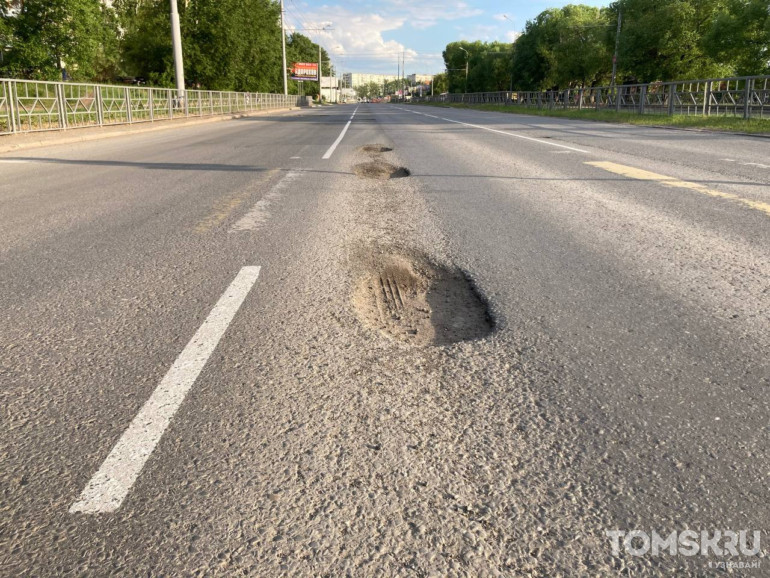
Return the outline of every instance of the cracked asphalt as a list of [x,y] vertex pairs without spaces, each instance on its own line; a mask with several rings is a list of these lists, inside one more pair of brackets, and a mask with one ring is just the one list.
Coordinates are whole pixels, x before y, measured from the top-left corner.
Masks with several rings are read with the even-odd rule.
[[[297,576],[463,576],[770,575],[770,356],[770,141],[751,137],[624,126],[423,106],[365,104],[315,108],[0,155],[0,576],[210,575]],[[464,275],[488,308],[495,330],[485,337],[435,345],[394,339],[364,321],[353,292],[378,260],[413,254]],[[760,553],[685,555],[613,553],[608,530],[658,532],[759,531]],[[101,495],[117,504],[111,511],[72,509],[120,442],[131,450],[119,453]],[[355,167],[373,160],[409,170],[408,178],[384,179],[355,174]],[[256,267],[259,275],[238,289],[233,280]],[[126,488],[125,497],[112,495],[117,477]],[[225,316],[216,307],[238,297]],[[365,145],[381,145],[391,151],[367,152]]]

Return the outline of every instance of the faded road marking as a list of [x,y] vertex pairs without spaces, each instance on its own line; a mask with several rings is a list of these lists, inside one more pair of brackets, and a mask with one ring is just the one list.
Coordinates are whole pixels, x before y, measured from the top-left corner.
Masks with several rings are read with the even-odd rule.
[[199,233],[205,233],[222,223],[236,209],[245,201],[245,197],[251,193],[245,192],[218,203],[215,207],[213,213],[204,219],[195,227],[195,231]]
[[738,161],[734,159],[729,159],[725,158],[720,160],[727,162],[736,163],[745,166],[752,166],[765,169],[770,169],[770,165],[759,163],[750,162]]
[[610,162],[587,162],[586,164],[623,176],[637,180],[652,181],[667,187],[686,189],[713,197],[720,198],[740,203],[754,209],[770,215],[770,204],[741,197],[735,194],[708,188],[707,186],[697,183],[685,181],[676,178],[658,174],[640,169]]
[[153,393],[141,409],[69,511],[73,513],[107,513],[117,511],[135,482],[147,461],[243,302],[258,278],[260,266],[249,266],[242,269],[224,293]]
[[261,185],[267,180],[273,177],[279,172],[278,169],[273,169],[266,172],[266,179],[253,183],[243,190],[235,194],[215,202],[211,213],[197,224],[194,230],[198,233],[205,233],[221,224],[252,195],[256,187]]
[[245,231],[256,231],[267,222],[270,216],[269,207],[276,201],[281,198],[285,189],[289,185],[300,175],[300,171],[289,171],[282,179],[240,219],[231,227],[230,232]]

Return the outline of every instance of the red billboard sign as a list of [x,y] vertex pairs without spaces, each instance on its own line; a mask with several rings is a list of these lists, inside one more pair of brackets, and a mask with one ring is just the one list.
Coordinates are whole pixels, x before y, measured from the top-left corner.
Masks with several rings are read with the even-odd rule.
[[291,70],[291,78],[295,80],[312,81],[318,81],[318,63],[293,63]]

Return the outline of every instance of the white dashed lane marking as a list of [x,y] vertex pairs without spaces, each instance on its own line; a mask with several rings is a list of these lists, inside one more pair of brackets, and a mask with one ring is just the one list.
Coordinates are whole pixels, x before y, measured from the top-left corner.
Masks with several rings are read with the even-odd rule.
[[122,435],[112,450],[69,511],[93,514],[114,512],[118,509],[129,492],[156,446],[248,294],[256,282],[260,271],[260,266],[249,266],[242,269],[224,293],[158,386]]
[[735,163],[744,166],[751,166],[766,169],[770,169],[770,165],[759,163],[739,161],[735,159],[730,159],[724,158],[726,159],[720,159],[725,162]]

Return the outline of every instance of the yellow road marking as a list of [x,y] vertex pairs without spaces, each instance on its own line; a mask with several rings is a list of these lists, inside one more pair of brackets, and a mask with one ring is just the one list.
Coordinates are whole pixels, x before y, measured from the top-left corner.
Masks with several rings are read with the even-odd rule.
[[711,189],[702,184],[685,181],[675,178],[631,167],[610,162],[587,162],[586,164],[620,175],[633,179],[656,182],[667,187],[688,189],[708,196],[720,198],[740,203],[754,209],[770,215],[770,204],[741,197],[732,193]]
[[198,233],[204,233],[209,231],[220,224],[236,209],[242,204],[250,193],[245,192],[217,202],[212,213],[196,225],[195,230]]

